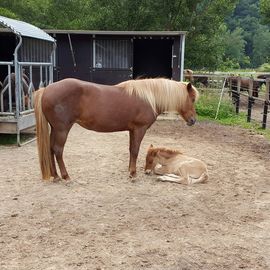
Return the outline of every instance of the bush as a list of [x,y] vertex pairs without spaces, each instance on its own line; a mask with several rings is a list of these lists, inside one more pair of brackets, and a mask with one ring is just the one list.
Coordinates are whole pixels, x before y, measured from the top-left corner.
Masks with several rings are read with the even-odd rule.
[[258,71],[263,72],[270,72],[270,63],[265,63],[261,65],[258,69]]
[[[220,96],[219,93],[214,92],[209,90],[204,90],[204,92],[200,94],[200,97],[197,103],[196,108],[197,114],[200,116],[206,117],[214,119],[215,118],[218,107],[219,100]],[[231,117],[235,114],[233,105],[230,98],[223,96],[218,115],[218,119],[222,119]]]

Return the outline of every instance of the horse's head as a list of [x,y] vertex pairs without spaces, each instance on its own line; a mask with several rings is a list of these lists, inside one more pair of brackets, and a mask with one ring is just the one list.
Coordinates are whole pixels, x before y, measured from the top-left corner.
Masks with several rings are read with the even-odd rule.
[[185,68],[184,73],[185,80],[187,80],[191,82],[193,82],[194,81],[193,72],[191,69],[186,69]]
[[186,86],[187,95],[186,102],[181,107],[179,111],[179,113],[182,117],[187,123],[190,126],[196,123],[196,113],[195,106],[195,102],[198,98],[199,94],[196,88],[190,83],[189,82]]
[[157,164],[158,159],[157,156],[158,152],[154,148],[152,144],[151,144],[148,150],[146,157],[145,170],[145,174],[150,174],[154,169]]

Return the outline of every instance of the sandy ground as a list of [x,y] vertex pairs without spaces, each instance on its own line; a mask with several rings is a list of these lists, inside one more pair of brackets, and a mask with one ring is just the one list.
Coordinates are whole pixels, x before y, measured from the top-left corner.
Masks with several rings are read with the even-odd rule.
[[[72,181],[56,183],[41,181],[35,141],[22,148],[0,146],[0,270],[17,269],[21,270],[42,269],[65,269],[69,270],[86,269],[92,270],[113,269],[121,270],[138,269],[178,270],[215,269],[270,269],[270,143],[260,136],[238,128],[226,127],[206,122],[197,123],[194,127],[188,127],[181,121],[159,121],[155,123],[147,133],[143,141],[138,161],[138,176],[133,183],[128,177],[128,132],[105,134],[97,133],[74,126],[69,136],[65,151],[65,159]],[[208,183],[189,186],[155,181],[157,177],[144,175],[143,169],[146,150],[150,143],[154,145],[180,149],[186,154],[202,159],[209,165],[210,179]]]

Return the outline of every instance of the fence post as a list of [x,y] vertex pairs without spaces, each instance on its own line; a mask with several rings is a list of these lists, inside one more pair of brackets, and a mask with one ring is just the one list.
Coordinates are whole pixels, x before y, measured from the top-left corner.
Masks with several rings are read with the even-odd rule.
[[235,102],[236,106],[236,114],[239,114],[240,98],[241,81],[241,77],[238,76],[237,79],[237,87],[236,100],[236,104]]
[[231,78],[226,78],[229,86],[229,95],[232,96],[232,82]]
[[270,84],[270,80],[268,77],[266,80],[266,90],[265,97],[264,106],[263,117],[262,128],[264,129],[266,128],[267,116],[269,103],[269,99],[270,89],[269,91]]
[[254,102],[253,95],[253,79],[249,79],[249,83],[248,96],[248,107],[247,122],[250,122],[251,120],[251,118],[252,106]]

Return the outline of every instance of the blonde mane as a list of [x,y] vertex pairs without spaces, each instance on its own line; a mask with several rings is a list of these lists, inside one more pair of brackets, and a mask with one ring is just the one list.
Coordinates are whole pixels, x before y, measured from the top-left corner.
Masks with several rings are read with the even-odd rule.
[[[188,94],[185,83],[167,79],[163,78],[157,78],[153,79],[147,79],[133,80],[125,81],[116,85],[117,86],[125,90],[129,95],[133,95],[137,96],[145,101],[149,103],[155,113],[162,111],[174,111],[178,110],[184,105],[187,98]],[[193,90],[195,91],[196,100],[198,96],[198,91],[193,86]]]
[[175,155],[183,154],[182,152],[178,150],[174,150],[165,148],[149,148],[148,153],[149,154],[153,155],[154,153],[154,155],[158,153],[162,156],[166,158],[169,158],[177,156]]

